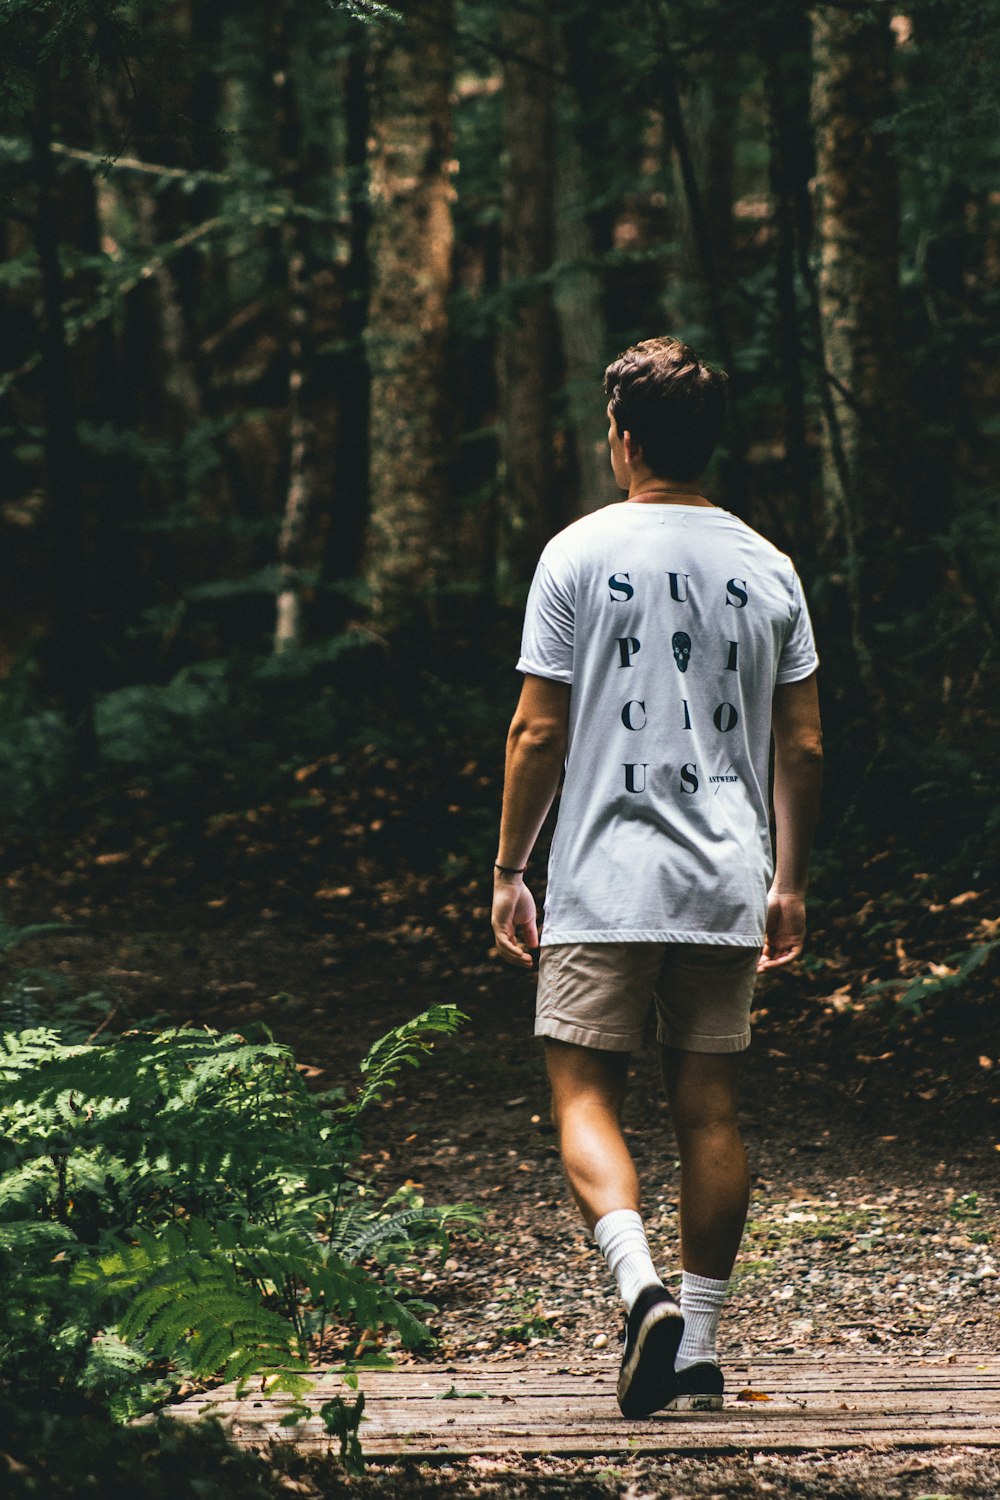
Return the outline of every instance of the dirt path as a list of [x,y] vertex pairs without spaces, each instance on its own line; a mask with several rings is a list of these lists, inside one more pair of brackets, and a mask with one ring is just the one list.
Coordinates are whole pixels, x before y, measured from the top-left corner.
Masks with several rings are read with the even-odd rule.
[[[223,1027],[265,1019],[322,1086],[352,1082],[366,1046],[390,1025],[435,1002],[456,1002],[470,1017],[458,1036],[438,1043],[435,1053],[368,1122],[365,1165],[389,1192],[411,1180],[430,1201],[473,1200],[485,1213],[480,1237],[458,1239],[445,1263],[429,1258],[410,1277],[414,1290],[434,1301],[438,1357],[504,1360],[531,1348],[573,1354],[605,1336],[613,1359],[620,1319],[611,1281],[566,1193],[551,1128],[540,1051],[531,1033],[532,982],[486,961],[441,984],[405,952],[342,964],[323,937],[257,929],[218,936],[163,931],[60,939],[61,967],[79,984],[111,986],[127,1018],[154,1013]],[[794,980],[765,988],[743,1079],[743,1120],[753,1176],[750,1217],[721,1331],[723,1357],[867,1349],[917,1356],[1000,1350],[997,1119],[989,1093],[957,1044],[949,1084],[922,1088],[930,1049],[894,1048],[852,1018],[829,1016],[824,1026],[794,1001]],[[626,1108],[626,1130],[640,1170],[651,1243],[666,1280],[678,1280],[676,1224],[677,1168],[672,1135],[651,1055],[637,1059]]]
[[[57,914],[80,921],[80,932],[22,950],[19,957],[64,971],[75,993],[94,986],[113,999],[116,1025],[150,1017],[238,1028],[263,1019],[322,1085],[352,1082],[366,1046],[391,1025],[434,1003],[455,1002],[470,1018],[369,1122],[365,1164],[389,1192],[409,1180],[432,1201],[473,1200],[485,1213],[480,1237],[456,1239],[446,1260],[428,1256],[408,1277],[414,1291],[434,1302],[435,1360],[498,1365],[530,1356],[617,1362],[619,1314],[609,1277],[577,1219],[564,1186],[550,1127],[540,1053],[531,1036],[532,984],[488,961],[484,935],[469,921],[436,932],[410,919],[351,931],[270,908],[255,915],[215,910],[207,892],[186,904],[165,891],[161,908],[126,891],[101,904],[90,873],[75,881],[50,868],[9,877],[6,914],[16,922]],[[808,971],[774,978],[763,988],[744,1084],[744,1119],[753,1180],[751,1215],[721,1333],[722,1361],[820,1352],[942,1358],[1000,1349],[996,1008],[940,1008],[919,1024],[895,1027],[875,1009],[857,1010],[843,996],[860,992]],[[996,1458],[959,1449],[926,1457],[879,1452],[805,1459],[633,1461],[622,1465],[535,1459],[497,1469],[495,1460],[471,1461],[448,1474],[391,1471],[349,1484],[331,1473],[313,1493],[497,1494],[651,1495],[906,1496],[1000,1494]],[[668,1281],[677,1279],[675,1150],[651,1057],[637,1061],[625,1119],[642,1178],[653,1250]]]

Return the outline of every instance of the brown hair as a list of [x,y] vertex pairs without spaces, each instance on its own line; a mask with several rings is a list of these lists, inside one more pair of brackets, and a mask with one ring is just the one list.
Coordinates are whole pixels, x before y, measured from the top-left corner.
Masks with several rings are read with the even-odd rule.
[[725,421],[727,373],[708,367],[684,342],[672,337],[647,339],[629,348],[606,368],[603,389],[609,400],[609,411],[621,436],[627,429],[642,452],[643,460],[658,477],[686,481],[696,479],[705,468],[721,436]]

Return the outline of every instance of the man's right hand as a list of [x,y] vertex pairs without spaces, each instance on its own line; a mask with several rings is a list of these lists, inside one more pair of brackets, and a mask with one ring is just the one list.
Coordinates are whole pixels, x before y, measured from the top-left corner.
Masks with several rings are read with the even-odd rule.
[[758,966],[760,972],[788,964],[800,955],[803,949],[806,926],[804,897],[796,894],[780,893],[772,891],[768,897],[765,940]]

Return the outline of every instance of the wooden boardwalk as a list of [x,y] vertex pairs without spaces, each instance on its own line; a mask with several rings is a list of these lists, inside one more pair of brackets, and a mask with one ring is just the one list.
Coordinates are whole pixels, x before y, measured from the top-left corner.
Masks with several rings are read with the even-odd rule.
[[[831,1357],[766,1358],[728,1366],[725,1409],[710,1413],[663,1413],[642,1421],[623,1421],[614,1400],[617,1362],[596,1356],[570,1363],[533,1359],[501,1364],[421,1365],[361,1377],[367,1403],[360,1436],[367,1460],[374,1462],[406,1459],[443,1462],[479,1455],[642,1456],[669,1452],[690,1454],[785,1453],[870,1447],[881,1449],[966,1445],[1000,1448],[1000,1355],[956,1356],[910,1360]],[[236,1443],[255,1446],[278,1438],[314,1450],[331,1444],[317,1417],[292,1429],[277,1426],[289,1400],[250,1393],[237,1400],[231,1387],[193,1397],[169,1410],[174,1417],[192,1421],[208,1413],[219,1417]],[[332,1395],[352,1396],[337,1377],[321,1377],[308,1401],[316,1409]]]

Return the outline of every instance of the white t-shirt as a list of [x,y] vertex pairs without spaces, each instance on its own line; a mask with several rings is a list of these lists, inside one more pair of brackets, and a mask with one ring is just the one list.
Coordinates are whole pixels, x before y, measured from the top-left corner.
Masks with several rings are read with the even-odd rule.
[[763,942],[767,890],[773,870],[768,808],[768,770],[772,697],[775,684],[802,680],[815,670],[818,658],[801,586],[790,559],[732,514],[722,509],[668,503],[622,502],[583,517],[552,539],[542,553],[529,594],[518,671],[572,684],[565,780],[551,852],[542,945],[621,941],[679,941],[755,947]]

